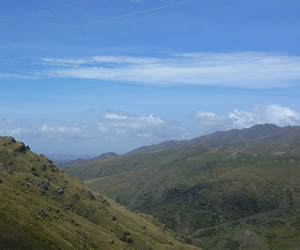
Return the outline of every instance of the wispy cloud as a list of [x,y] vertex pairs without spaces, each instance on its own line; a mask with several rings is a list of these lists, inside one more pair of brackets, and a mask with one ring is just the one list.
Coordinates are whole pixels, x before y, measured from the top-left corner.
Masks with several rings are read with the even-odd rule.
[[95,79],[122,82],[133,82],[145,84],[160,85],[198,85],[219,86],[243,88],[257,88],[255,89],[285,87],[299,84],[300,76],[300,57],[281,54],[264,53],[254,52],[240,52],[238,53],[177,53],[171,54],[164,58],[119,56],[97,56],[86,58],[45,58],[41,61],[46,64],[46,69],[43,71],[44,77],[57,78]]
[[40,78],[40,77],[38,72],[33,74],[29,74],[15,73],[14,74],[10,73],[1,73],[0,71],[0,79],[5,79],[3,78],[10,79],[36,79]]
[[106,66],[117,64],[141,64],[139,65],[145,64],[161,62],[162,60],[158,58],[144,57],[140,57],[120,56],[92,56],[94,57],[80,58],[43,58],[42,60],[44,64],[55,65],[65,66],[80,65],[85,65],[102,64],[102,63]]
[[299,85],[300,79],[300,56],[293,56],[277,53],[249,52],[213,53],[200,52],[198,53],[176,53],[168,54],[162,57],[109,56],[105,55],[77,58],[43,58],[37,63],[35,69],[23,74],[19,72],[15,73],[11,73],[0,72],[0,78],[18,78],[22,79],[35,78],[64,78],[87,79],[102,80],[123,83],[133,83],[155,85],[193,85],[216,86],[240,88],[266,89],[269,88],[281,88]]
[[209,127],[215,130],[221,129],[224,130],[234,128],[244,128],[259,124],[271,123],[275,124],[279,126],[296,125],[300,125],[300,113],[297,112],[289,108],[278,105],[269,105],[265,106],[255,105],[247,111],[240,110],[236,109],[232,112],[226,115],[219,115],[211,112],[199,111],[195,112],[194,116],[194,120],[203,126]]

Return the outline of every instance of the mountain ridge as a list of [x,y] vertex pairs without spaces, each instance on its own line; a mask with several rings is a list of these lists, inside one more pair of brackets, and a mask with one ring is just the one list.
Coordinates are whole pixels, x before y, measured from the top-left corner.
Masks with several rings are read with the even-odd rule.
[[[258,249],[269,250],[295,249],[299,246],[300,216],[300,130],[298,126],[279,127],[275,125],[266,124],[252,127],[248,129],[218,132],[198,138],[194,141],[184,141],[174,146],[173,142],[151,147],[133,154],[126,154],[114,159],[86,162],[79,166],[71,167],[64,169],[69,173],[84,181],[87,185],[95,189],[101,190],[111,198],[124,205],[133,211],[138,211],[151,214],[180,234],[188,241],[204,249],[241,249],[254,250]],[[215,146],[197,144],[200,140]],[[193,145],[187,146],[188,142]]]
[[264,142],[271,143],[289,143],[300,140],[300,135],[297,136],[297,139],[293,138],[293,137],[288,140],[284,140],[280,141],[276,140],[281,133],[284,134],[288,132],[300,134],[300,126],[292,126],[280,127],[276,125],[272,124],[259,124],[253,126],[249,128],[239,129],[233,129],[226,131],[219,131],[209,134],[197,137],[190,140],[176,141],[172,140],[148,146],[144,146],[133,150],[125,154],[126,155],[146,153],[150,153],[171,148],[174,149],[182,147],[195,145],[200,144],[214,147],[227,146],[240,145],[263,144]]
[[149,154],[171,149],[176,149],[198,145],[202,145],[212,147],[235,146],[267,144],[286,144],[296,142],[300,142],[300,126],[288,126],[282,127],[272,124],[258,124],[249,128],[239,129],[233,129],[226,131],[217,131],[213,133],[197,137],[190,140],[184,140],[180,141],[172,140],[148,146],[143,146],[128,152],[122,155],[119,155],[113,152],[104,153],[99,156],[89,159],[80,159],[64,163],[59,167],[64,168],[69,168],[84,164],[92,164],[100,160],[108,160],[112,158],[141,154]]

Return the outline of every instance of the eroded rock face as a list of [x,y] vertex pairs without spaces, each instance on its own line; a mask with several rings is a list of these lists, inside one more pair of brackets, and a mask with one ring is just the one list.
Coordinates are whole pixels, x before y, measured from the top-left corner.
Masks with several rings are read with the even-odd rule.
[[26,147],[24,143],[21,143],[21,146],[20,146],[14,150],[14,153],[21,153],[26,152],[29,148],[30,147]]
[[95,198],[93,194],[89,189],[87,192],[89,197],[93,200],[95,200]]
[[45,171],[47,168],[44,164],[40,167],[41,172],[42,171]]

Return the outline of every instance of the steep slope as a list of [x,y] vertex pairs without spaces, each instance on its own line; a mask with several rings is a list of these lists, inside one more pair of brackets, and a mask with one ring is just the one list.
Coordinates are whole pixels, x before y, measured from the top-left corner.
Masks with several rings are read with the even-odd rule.
[[[245,245],[244,249],[294,249],[300,241],[300,237],[294,232],[299,229],[296,222],[299,214],[300,198],[300,144],[295,143],[286,145],[259,145],[249,146],[212,148],[200,145],[176,149],[171,149],[149,154],[142,154],[123,156],[116,159],[80,168],[65,170],[85,179],[87,184],[96,189],[100,189],[110,197],[134,211],[139,211],[151,214],[180,234],[185,235],[194,243],[206,249],[224,249],[231,244],[236,245]],[[269,216],[262,216],[262,214],[274,212],[274,218],[283,216],[279,222]],[[247,243],[247,237],[242,237],[247,230],[254,240]],[[261,216],[266,219],[261,219],[255,224],[250,216]],[[285,226],[285,234],[280,234],[280,227]],[[270,234],[276,236],[270,240]],[[282,244],[286,244],[286,248],[281,248]]]
[[0,137],[0,249],[113,249],[198,249],[195,247],[183,244],[182,240],[151,217],[140,213],[131,213],[123,207],[107,198],[98,192],[92,190],[81,182],[66,174],[55,166],[52,162],[42,155],[38,156],[22,143],[16,141],[10,137]]

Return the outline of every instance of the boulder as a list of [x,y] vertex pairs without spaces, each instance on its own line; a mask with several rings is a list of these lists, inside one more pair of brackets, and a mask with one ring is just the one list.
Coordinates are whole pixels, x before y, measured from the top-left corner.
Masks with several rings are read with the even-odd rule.
[[45,171],[47,168],[44,164],[40,167],[41,172],[42,171]]
[[32,176],[33,175],[37,177],[38,177],[40,176],[36,173],[38,172],[32,172]]
[[6,164],[2,163],[1,162],[1,166],[5,169],[7,169],[8,168]]
[[52,163],[50,166],[52,172],[59,172],[58,168],[54,165]]
[[64,191],[61,189],[57,188],[55,192],[58,194],[62,195],[63,193],[64,195]]
[[93,194],[89,189],[87,192],[89,197],[93,200],[95,200],[95,198]]

